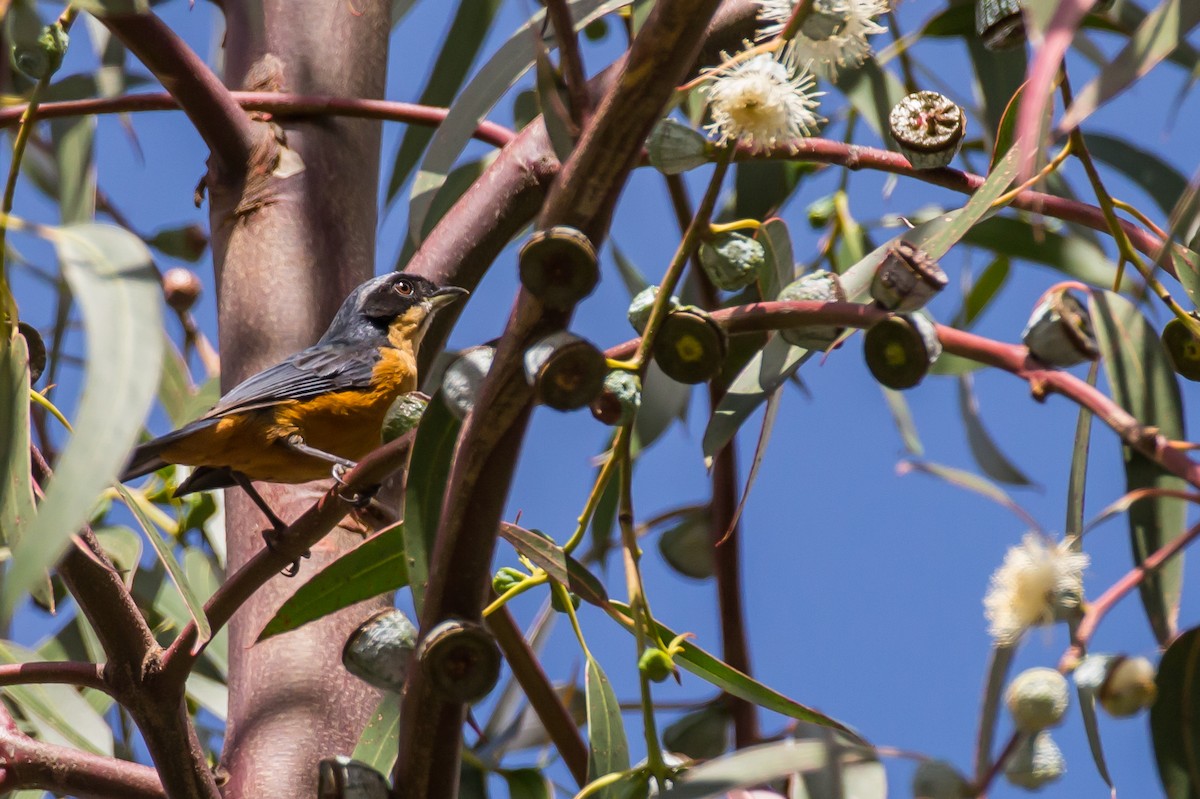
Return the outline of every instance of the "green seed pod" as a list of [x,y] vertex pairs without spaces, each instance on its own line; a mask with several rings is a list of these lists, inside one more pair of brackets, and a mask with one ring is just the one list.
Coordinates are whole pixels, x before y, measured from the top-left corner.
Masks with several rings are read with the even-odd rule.
[[501,663],[501,654],[492,636],[480,624],[460,619],[449,619],[435,626],[418,645],[416,654],[417,660],[434,689],[447,701],[474,703],[487,695],[498,681]]
[[929,760],[920,762],[912,781],[912,792],[914,799],[964,799],[971,795],[970,784],[949,762],[942,760]]
[[415,391],[402,394],[394,400],[386,413],[381,432],[381,439],[383,443],[387,443],[401,436],[417,427],[428,404],[429,398],[423,393]]
[[889,115],[889,130],[902,154],[909,160],[914,169],[923,170],[947,166],[958,152],[965,134],[966,118],[961,108],[946,96],[934,91],[919,91],[908,95],[893,107]]
[[368,764],[343,756],[323,759],[319,763],[319,770],[317,799],[386,799],[391,795],[387,778]]
[[931,365],[941,353],[942,348],[933,323],[922,312],[910,315],[889,317],[872,326],[864,335],[864,355],[869,369],[879,383],[897,390],[910,388],[918,384],[928,372]]
[[1065,761],[1060,750],[1047,731],[1042,731],[1032,735],[1026,736],[1006,765],[1004,774],[1010,783],[1030,790],[1034,790],[1058,779],[1065,773]]
[[[776,299],[780,301],[802,301],[806,300],[830,302],[836,301],[841,302],[846,301],[846,294],[839,278],[836,274],[823,270],[818,270],[805,275],[783,288]],[[787,342],[795,346],[822,351],[839,338],[846,329],[838,326],[822,325],[782,329],[779,334]]]
[[833,195],[827,195],[810,203],[806,210],[808,222],[813,229],[821,229],[828,225],[836,215],[836,203]]
[[[1162,342],[1174,370],[1181,376],[1190,381],[1200,381],[1200,341],[1183,321],[1173,317],[1164,327],[1162,334]],[[1200,318],[1193,311],[1192,318]]]
[[636,374],[623,370],[611,370],[605,378],[602,392],[590,405],[594,417],[605,424],[616,426],[625,425],[631,422],[641,404],[641,382]]
[[693,384],[707,381],[718,374],[724,362],[727,349],[726,335],[719,325],[704,311],[689,306],[672,312],[666,318],[653,346],[653,357],[665,374],[678,382]]
[[[561,613],[566,613],[567,609],[558,591],[551,591],[551,606],[554,611]],[[581,604],[581,598],[573,592],[568,591],[567,596],[573,610],[578,610]]]
[[589,342],[566,331],[558,331],[536,342],[525,352],[524,363],[527,382],[534,387],[539,400],[547,406],[562,411],[573,410],[587,405],[600,394],[607,371],[605,355]]
[[654,682],[662,682],[674,673],[674,661],[668,653],[655,647],[650,647],[643,651],[638,663],[638,669]]
[[1035,308],[1021,336],[1031,355],[1052,366],[1065,367],[1099,358],[1099,351],[1089,314],[1085,306],[1071,293],[1063,288],[1044,295]]
[[699,252],[699,257],[702,268],[709,279],[717,288],[728,291],[738,291],[754,282],[760,269],[765,263],[765,251],[763,245],[754,239],[736,232],[720,233],[710,241],[702,243]]
[[1113,717],[1120,718],[1131,716],[1151,706],[1157,697],[1156,670],[1152,663],[1144,657],[1134,657],[1116,656],[1109,661],[1107,673],[1099,691],[1099,700],[1102,707]]
[[536,231],[522,247],[519,254],[519,272],[522,285],[546,306],[558,309],[568,309],[592,292],[599,279],[599,268],[595,249],[589,238],[581,231],[565,226],[557,226],[544,230]]
[[60,68],[69,42],[69,37],[60,24],[56,23],[44,27],[33,44],[14,44],[12,52],[12,63],[17,69],[28,77],[37,80],[48,79]]
[[712,146],[705,136],[684,123],[670,117],[666,117],[657,123],[651,132],[646,145],[650,164],[664,174],[669,175],[679,174],[708,163]]
[[948,285],[948,277],[935,260],[926,253],[907,241],[901,241],[888,249],[886,256],[876,269],[870,288],[870,294],[879,306],[885,309],[902,313],[917,310],[925,306],[934,296]]
[[411,658],[417,643],[417,629],[402,611],[394,608],[385,608],[373,614],[354,631],[345,643],[342,654],[343,665],[350,673],[377,688],[398,693],[403,690]]
[[463,351],[446,369],[442,378],[442,393],[447,406],[454,416],[461,421],[473,408],[477,394],[490,368],[496,351],[493,346],[481,345]]
[[[645,328],[649,321],[652,309],[658,294],[659,286],[651,285],[639,292],[632,300],[627,312],[628,320],[636,332],[640,335],[644,334]],[[670,312],[680,307],[681,303],[678,297],[673,295],[669,298],[666,311]]]
[[1006,703],[1018,730],[1028,733],[1036,732],[1060,724],[1069,703],[1068,685],[1065,678],[1055,669],[1040,667],[1029,669],[1021,673],[1010,683],[1006,695]]
[[492,578],[492,587],[494,592],[498,595],[502,595],[518,584],[523,582],[528,575],[518,569],[511,567],[500,567]]
[[1023,45],[1026,39],[1025,23],[1022,13],[1023,0],[976,0],[976,30],[986,48],[993,51],[1013,48]]

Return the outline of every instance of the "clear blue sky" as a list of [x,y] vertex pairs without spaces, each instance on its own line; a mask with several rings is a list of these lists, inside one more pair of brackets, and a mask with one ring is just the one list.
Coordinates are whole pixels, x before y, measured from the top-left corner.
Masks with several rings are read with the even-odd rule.
[[[853,726],[875,743],[930,754],[970,770],[989,644],[981,603],[989,576],[1026,528],[1010,511],[925,476],[898,477],[894,467],[905,454],[880,391],[861,361],[861,341],[855,338],[822,364],[814,359],[801,372],[808,393],[789,388],[743,523],[746,605],[756,678]],[[207,210],[192,207],[192,191],[204,168],[205,149],[180,113],[158,113],[134,118],[140,154],[114,117],[100,120],[97,146],[100,185],[143,232],[190,222],[207,225]],[[1011,493],[1047,530],[1061,530],[1076,409],[1062,397],[1036,404],[1023,381],[983,370],[975,380],[984,420],[1007,454],[1041,487]],[[537,411],[515,482],[507,515],[565,540],[592,484],[592,457],[602,450],[609,431],[587,415]],[[1187,74],[1167,64],[1087,123],[1086,129],[1131,136],[1190,176],[1200,105],[1190,93],[1174,108]],[[634,489],[639,518],[705,498],[708,485],[700,450],[708,400],[698,391],[686,420],[640,459]],[[613,237],[651,279],[660,274],[678,240],[662,178],[646,169],[634,176],[617,212]],[[671,628],[695,632],[699,645],[720,650],[713,584],[675,577],[648,539],[643,564],[655,614]],[[411,13],[392,42],[388,99],[416,100],[453,4],[424,2]],[[973,470],[951,378],[931,378],[907,395],[929,460]],[[1110,770],[1123,796],[1160,795],[1144,716],[1128,720],[1100,719]],[[854,212],[862,221],[911,212],[929,203],[958,208],[964,197],[915,182],[859,172],[849,181]],[[456,347],[479,343],[500,334],[516,287],[515,251],[508,249],[476,292],[451,341]],[[1037,296],[1061,275],[1023,262],[975,330],[1003,341],[1016,341]],[[605,346],[628,339],[625,292],[606,251],[603,282],[576,315],[575,330]],[[623,701],[637,699],[633,638],[585,605],[584,630]],[[1055,736],[1069,764],[1066,778],[1042,792],[1049,796],[1103,796],[1106,790],[1092,764],[1076,707]],[[1095,597],[1130,567],[1127,527],[1121,518],[1099,528],[1085,543],[1093,562],[1084,579],[1088,596]],[[929,40],[913,54],[937,74],[917,77],[964,102],[972,97],[970,69],[960,40]],[[1093,649],[1158,657],[1135,595],[1104,620]],[[1095,427],[1088,494],[1089,517],[1124,492],[1118,440],[1106,428]],[[798,260],[811,259],[819,238],[806,224],[805,205],[835,189],[839,175],[832,170],[810,180],[784,211]],[[159,7],[164,18],[210,60],[219,39],[210,5],[172,2]],[[958,307],[961,276],[987,266],[988,255],[959,250],[944,261],[952,286],[931,308],[946,321]],[[1055,665],[1067,642],[1064,628],[1027,635],[1016,666]],[[548,648],[547,665],[556,679],[581,678],[582,656],[563,623]],[[402,204],[382,217],[377,269],[391,268],[408,217]],[[655,697],[670,702],[713,696],[710,686],[686,674],[682,684],[657,686]],[[508,3],[486,49],[493,51],[535,6],[532,2]],[[22,315],[44,325],[51,313],[44,294],[22,281]],[[943,6],[938,2],[909,2],[899,12],[906,33]],[[1162,221],[1144,194],[1112,174],[1109,189]],[[197,313],[210,333],[214,323],[211,260],[197,269],[208,288]],[[589,74],[598,71],[614,54],[615,29],[604,43],[585,48]],[[17,195],[17,214],[36,218],[47,209],[27,183]],[[887,762],[893,795],[908,795],[909,761]],[[37,640],[47,624],[41,614],[28,614],[17,625],[21,641]],[[738,440],[743,477],[758,433],[757,416]],[[1200,612],[1195,590],[1185,590],[1180,629],[1195,625]],[[389,124],[384,137],[385,179],[402,129]],[[615,559],[605,575],[611,594],[624,597],[622,569]],[[1074,55],[1069,62],[1077,90],[1093,69]],[[540,594],[513,603],[521,619],[533,616]],[[845,101],[831,89],[821,110],[833,119]],[[635,758],[641,756],[640,722],[626,717]],[[497,565],[517,565],[514,553],[501,543]],[[1092,34],[1107,53],[1116,52],[1117,38]],[[1000,781],[991,795],[1002,798],[1022,793]],[[511,123],[511,104],[503,103],[491,118]],[[779,730],[784,720],[764,713],[764,730]],[[1157,326],[1166,320],[1161,305],[1147,309]],[[1191,384],[1182,383],[1185,404],[1197,395]],[[1086,197],[1086,185],[1073,170],[1075,188]],[[859,142],[878,145],[860,125]],[[166,424],[159,413],[151,426],[160,433]]]

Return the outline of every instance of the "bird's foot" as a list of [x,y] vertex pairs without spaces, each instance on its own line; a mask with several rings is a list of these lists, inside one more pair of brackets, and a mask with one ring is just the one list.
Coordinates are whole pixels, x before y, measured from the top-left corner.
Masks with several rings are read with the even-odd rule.
[[[271,551],[276,553],[280,552],[278,544],[280,533],[286,528],[278,527],[263,529],[261,532],[266,548]],[[282,575],[289,578],[295,577],[299,573],[301,564],[301,558],[306,559],[311,556],[311,550],[306,549],[300,557],[280,571]]]
[[338,496],[343,500],[349,503],[357,509],[368,507],[379,489],[378,485],[355,491],[348,491],[345,476],[348,471],[357,464],[348,461],[348,464],[335,464],[332,469],[332,476],[339,486]]

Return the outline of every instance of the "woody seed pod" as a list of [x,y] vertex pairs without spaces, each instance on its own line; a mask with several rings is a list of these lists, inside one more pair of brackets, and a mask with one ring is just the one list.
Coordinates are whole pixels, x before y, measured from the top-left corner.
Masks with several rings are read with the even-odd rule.
[[[1173,368],[1179,375],[1190,381],[1200,381],[1200,341],[1183,321],[1174,317],[1164,327],[1161,339]],[[1192,318],[1200,318],[1193,311]]]
[[382,774],[367,764],[344,756],[322,759],[319,764],[318,799],[387,799],[390,792],[388,781]]
[[546,306],[559,309],[567,309],[592,292],[599,279],[597,256],[594,246],[585,234],[578,230],[567,226],[557,226],[544,230],[536,231],[522,247],[519,254],[519,272],[522,285]]
[[476,396],[491,366],[495,353],[495,348],[487,345],[481,345],[463,351],[446,369],[442,378],[442,391],[445,403],[454,416],[460,420],[464,419],[474,406]]
[[689,126],[671,117],[666,117],[659,121],[652,130],[646,145],[650,164],[665,175],[680,174],[707,163],[710,159],[709,152],[712,146],[703,135]]
[[562,411],[573,410],[585,406],[600,394],[607,369],[605,356],[591,343],[566,331],[558,331],[538,341],[525,352],[524,363],[527,382],[534,387],[540,401],[549,407]]
[[719,372],[724,362],[727,346],[726,334],[718,324],[705,312],[697,308],[687,307],[671,312],[666,318],[653,345],[653,357],[665,374],[678,382],[693,384],[707,381]]
[[888,249],[886,256],[877,268],[870,287],[870,294],[877,304],[884,309],[904,313],[924,307],[932,297],[946,287],[949,279],[935,260],[922,250],[907,241],[901,241]]
[[436,691],[448,701],[471,703],[478,701],[490,692],[498,680],[501,662],[501,654],[492,636],[480,624],[458,619],[449,619],[435,626],[420,643],[417,649],[417,659]]
[[202,285],[198,276],[190,269],[177,267],[170,269],[162,277],[164,298],[168,306],[178,313],[184,313],[192,307],[198,298],[202,290]]
[[[835,301],[846,302],[846,295],[839,278],[836,274],[823,270],[818,270],[805,275],[783,288],[776,299],[780,301],[802,301],[806,300],[830,302]],[[783,339],[790,344],[808,349],[823,350],[836,340],[844,331],[843,327],[828,325],[781,329],[780,334]]]
[[1022,339],[1033,356],[1052,366],[1066,367],[1098,358],[1099,350],[1094,335],[1089,313],[1085,307],[1075,296],[1065,289],[1060,289],[1044,295],[1035,308],[1022,335]]
[[602,393],[591,404],[591,410],[594,417],[605,424],[616,426],[628,424],[633,418],[641,404],[641,382],[636,374],[619,369],[610,371],[604,380]]
[[412,653],[416,646],[417,629],[403,612],[394,608],[384,608],[373,614],[354,631],[344,645],[342,656],[343,665],[350,673],[377,688],[398,693],[403,690]]
[[943,167],[951,162],[960,149],[965,132],[966,118],[961,108],[946,96],[934,91],[919,91],[906,96],[892,108],[889,117],[889,129],[902,154],[909,160],[914,169],[922,170]]
[[702,268],[709,279],[717,288],[728,291],[740,290],[754,282],[760,269],[765,264],[765,251],[763,245],[755,239],[735,232],[720,233],[710,241],[702,243],[699,252],[699,257]]
[[976,0],[976,30],[986,48],[993,51],[1014,48],[1024,44],[1026,37],[1024,19],[1022,13],[1023,0]]
[[930,319],[921,312],[910,315],[891,316],[872,326],[864,335],[864,356],[869,369],[879,383],[897,390],[910,388],[918,384],[928,372],[931,365],[941,353],[942,348],[934,326]]
[[25,340],[27,350],[30,373],[30,385],[34,384],[44,371],[47,361],[47,353],[44,342],[39,332],[34,326],[22,321],[18,323],[18,330]]

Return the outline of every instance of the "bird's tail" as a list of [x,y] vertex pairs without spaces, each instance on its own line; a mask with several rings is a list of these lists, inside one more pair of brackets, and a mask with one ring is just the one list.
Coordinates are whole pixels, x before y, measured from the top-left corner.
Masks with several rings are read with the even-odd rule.
[[146,475],[171,463],[163,459],[162,454],[167,448],[199,430],[215,423],[214,419],[200,419],[172,432],[140,445],[133,451],[128,465],[119,478],[120,483]]

